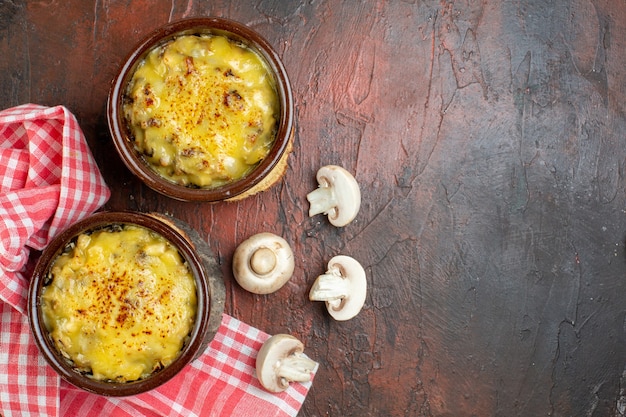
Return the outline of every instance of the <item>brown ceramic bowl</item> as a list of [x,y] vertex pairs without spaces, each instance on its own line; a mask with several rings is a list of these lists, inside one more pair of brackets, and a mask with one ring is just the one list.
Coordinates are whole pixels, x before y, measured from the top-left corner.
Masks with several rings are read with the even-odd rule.
[[[287,157],[291,149],[294,131],[294,107],[292,91],[286,71],[278,55],[261,35],[244,25],[231,20],[220,18],[194,18],[171,23],[157,29],[136,45],[122,65],[109,93],[107,108],[108,125],[116,148],[126,166],[149,187],[167,196],[184,201],[206,201],[211,202],[240,199],[267,189],[281,178],[287,166]],[[177,184],[156,173],[134,147],[132,136],[122,110],[127,87],[137,67],[149,52],[154,48],[181,35],[206,34],[222,35],[241,43],[257,53],[266,63],[275,82],[280,107],[276,135],[273,145],[268,155],[247,175],[241,179],[218,188],[193,188]]]
[[[225,291],[221,271],[208,246],[191,228],[181,221],[166,216],[129,212],[101,212],[75,224],[60,234],[46,247],[37,263],[30,283],[28,305],[28,313],[31,329],[36,343],[44,358],[61,377],[73,385],[86,391],[105,396],[126,396],[139,394],[158,387],[172,378],[190,362],[201,354],[214,337],[221,322],[224,307]],[[196,319],[188,339],[177,359],[168,366],[143,379],[130,382],[112,382],[95,380],[75,369],[71,363],[61,355],[51,338],[45,326],[41,306],[41,292],[49,280],[49,269],[56,258],[79,234],[111,226],[111,225],[130,224],[142,226],[158,233],[175,246],[189,266],[196,282],[197,302]]]

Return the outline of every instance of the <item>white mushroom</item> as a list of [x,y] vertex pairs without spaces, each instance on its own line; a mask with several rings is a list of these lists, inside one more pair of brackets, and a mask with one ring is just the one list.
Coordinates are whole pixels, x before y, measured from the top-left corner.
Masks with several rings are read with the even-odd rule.
[[233,274],[238,283],[246,290],[258,294],[267,294],[277,291],[291,278],[295,267],[293,253],[289,245],[283,238],[273,234],[265,232],[254,235],[242,242],[235,251],[233,258]]
[[309,297],[310,301],[325,301],[328,312],[335,320],[342,321],[351,319],[359,313],[364,304],[367,290],[367,284],[365,272],[363,268],[358,261],[348,256],[339,255],[332,258],[328,264],[328,269],[326,273],[318,277],[310,290]]
[[304,346],[298,339],[290,335],[284,334],[278,334],[269,338],[260,349],[256,359],[256,367],[257,377],[262,386],[270,392],[281,392],[287,389],[290,382],[306,382],[311,381],[313,372],[318,364],[303,354]]
[[360,208],[361,198],[359,186],[352,174],[343,168],[335,165],[328,165],[319,169],[316,175],[319,187],[306,196],[310,204],[309,217],[322,213],[327,215],[329,220],[334,226],[341,227],[346,225],[352,221],[356,216]]

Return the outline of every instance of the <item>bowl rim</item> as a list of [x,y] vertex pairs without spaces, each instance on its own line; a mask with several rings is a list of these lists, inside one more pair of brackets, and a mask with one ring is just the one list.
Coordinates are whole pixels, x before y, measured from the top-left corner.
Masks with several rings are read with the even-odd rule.
[[[288,148],[294,132],[294,115],[295,109],[292,89],[287,72],[280,57],[268,41],[257,32],[244,24],[230,19],[218,17],[196,17],[171,22],[154,30],[137,43],[126,57],[112,82],[107,101],[107,124],[116,149],[122,160],[130,171],[152,189],[171,198],[186,201],[199,201],[212,202],[230,199],[248,191],[260,183],[278,165]],[[137,66],[150,50],[178,36],[200,33],[222,34],[241,42],[256,52],[264,59],[275,78],[280,108],[279,122],[274,143],[267,156],[246,176],[238,180],[216,188],[195,188],[183,186],[170,181],[159,175],[141,157],[133,147],[121,107],[126,86]]]
[[[86,391],[105,396],[128,396],[143,393],[158,387],[171,379],[199,354],[201,349],[205,346],[205,338],[209,329],[212,299],[208,276],[198,255],[189,241],[174,227],[159,218],[144,213],[124,211],[109,211],[97,213],[74,224],[56,236],[43,251],[35,266],[29,286],[27,310],[30,328],[37,346],[43,357],[59,376],[71,384]],[[194,277],[196,284],[197,301],[196,318],[188,340],[183,347],[181,353],[170,365],[142,380],[127,382],[99,381],[90,378],[72,368],[59,352],[45,329],[40,299],[41,292],[46,283],[51,262],[65,249],[67,244],[83,232],[97,230],[115,224],[131,224],[145,227],[161,235],[175,246],[188,265]]]

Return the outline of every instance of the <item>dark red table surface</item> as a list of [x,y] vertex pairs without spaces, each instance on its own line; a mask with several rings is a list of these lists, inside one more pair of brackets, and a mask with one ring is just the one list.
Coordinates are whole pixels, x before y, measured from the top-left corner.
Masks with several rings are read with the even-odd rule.
[[[47,105],[64,104],[76,115],[113,194],[105,209],[166,212],[188,222],[206,238],[222,265],[227,292],[226,312],[269,333],[290,333],[305,342],[306,352],[321,365],[300,416],[624,416],[626,412],[626,176],[626,4],[623,0],[523,1],[275,1],[6,1],[0,2],[0,106],[5,108],[29,102]],[[133,44],[155,28],[175,19],[217,15],[244,22],[267,38],[284,60],[295,92],[297,127],[294,148],[284,180],[262,194],[232,204],[183,203],[168,199],[145,187],[127,170],[115,152],[106,126],[105,105],[111,79]],[[288,284],[275,294],[260,296],[247,293],[232,279],[231,258],[237,243],[262,230],[279,234],[289,241],[296,255],[296,272]],[[333,322],[321,304],[308,301],[308,291],[331,257],[338,254],[352,255],[366,268],[369,288],[365,307],[357,317],[347,322]],[[315,171],[325,164],[339,164],[355,174],[364,198],[358,218],[345,228],[334,228],[321,216],[309,218],[306,194],[316,187]]]

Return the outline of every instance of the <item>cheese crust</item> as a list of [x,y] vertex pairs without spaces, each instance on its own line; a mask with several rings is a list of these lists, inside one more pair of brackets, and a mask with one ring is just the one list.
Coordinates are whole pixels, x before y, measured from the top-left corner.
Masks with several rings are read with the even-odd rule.
[[175,247],[159,234],[137,225],[124,225],[118,227],[102,229],[89,234],[81,234],[67,250],[56,258],[50,270],[51,282],[44,287],[41,298],[44,321],[51,338],[62,355],[71,361],[76,369],[89,375],[94,379],[127,382],[145,378],[155,371],[167,366],[177,358],[194,325],[197,305],[195,280],[188,267]]
[[133,135],[135,147],[161,176],[181,185],[204,188],[215,188],[244,177],[269,153],[276,134],[279,105],[275,82],[264,60],[254,51],[224,36],[207,34],[181,36],[150,51],[135,71],[126,92],[124,114]]

